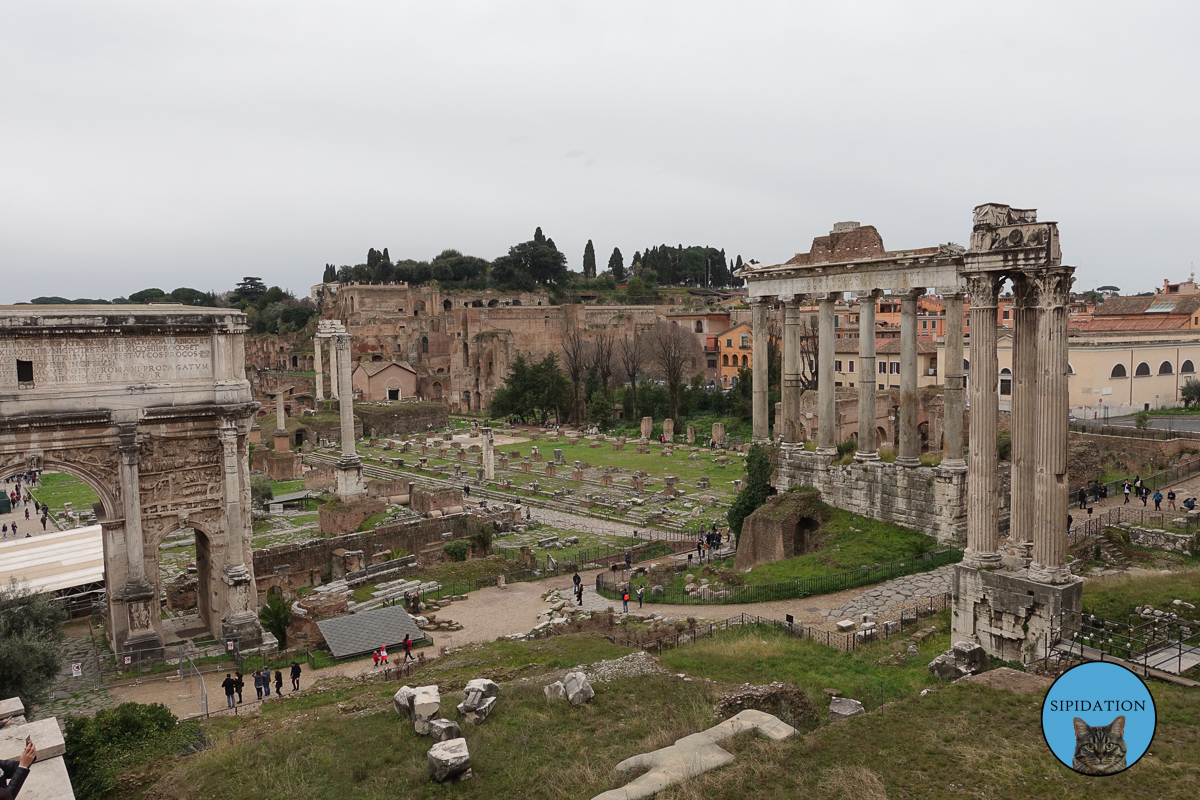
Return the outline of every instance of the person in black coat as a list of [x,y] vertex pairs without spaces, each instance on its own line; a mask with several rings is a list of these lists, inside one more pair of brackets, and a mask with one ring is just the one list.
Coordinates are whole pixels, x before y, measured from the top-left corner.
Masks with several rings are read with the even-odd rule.
[[292,691],[297,691],[300,689],[299,682],[301,674],[301,668],[298,662],[292,661],[290,675],[292,686]]
[[235,689],[237,696],[237,701],[239,704],[243,702],[244,678],[243,674],[238,671],[235,675]]
[[0,800],[15,799],[19,793],[32,765],[36,759],[37,751],[35,746],[28,739],[18,761],[0,760]]
[[237,681],[228,673],[221,685],[225,693],[228,708],[233,708],[235,704],[234,697],[237,685]]

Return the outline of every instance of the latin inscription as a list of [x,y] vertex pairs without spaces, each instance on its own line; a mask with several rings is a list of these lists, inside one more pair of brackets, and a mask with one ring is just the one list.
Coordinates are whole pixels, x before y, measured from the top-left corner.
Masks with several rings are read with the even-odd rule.
[[110,337],[0,341],[0,384],[11,388],[17,385],[16,364],[18,360],[32,362],[35,388],[176,382],[187,380],[210,380],[213,374],[211,340],[201,336],[184,337]]

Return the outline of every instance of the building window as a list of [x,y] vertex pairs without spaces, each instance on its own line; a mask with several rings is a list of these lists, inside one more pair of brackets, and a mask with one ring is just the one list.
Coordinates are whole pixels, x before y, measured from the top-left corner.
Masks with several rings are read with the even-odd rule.
[[727,348],[731,348],[733,347],[731,338],[727,338],[726,341],[726,346]]
[[1002,312],[1002,319],[1006,320],[1010,320],[1010,309],[1006,308]]
[[926,320],[922,320],[921,326],[923,330],[927,330],[928,328],[928,321]]
[[1067,374],[1070,375],[1074,375],[1075,371],[1073,367],[1074,366],[1069,363],[1068,364],[1068,369]]
[[429,353],[429,341],[427,337],[422,337],[421,342],[421,351],[424,355]]
[[1165,361],[1160,364],[1158,371],[1158,375],[1170,375],[1174,374],[1173,369],[1173,365],[1169,361]]
[[1148,363],[1142,362],[1138,364],[1135,370],[1135,377],[1151,376],[1151,369]]
[[741,348],[746,349],[750,347],[750,336],[747,334],[741,334]]
[[890,374],[900,375],[900,361],[890,361]]
[[835,372],[842,372],[842,360],[835,360],[834,363],[835,368]]
[[1127,371],[1124,365],[1119,363],[1114,366],[1110,374],[1110,378],[1124,378],[1128,377]]
[[855,360],[848,360],[848,373],[855,373]]
[[725,366],[729,366],[728,358],[728,354],[722,356],[722,365]]
[[748,365],[748,358],[746,355],[742,355],[741,358],[741,366],[743,367],[747,367]]
[[1183,374],[1195,374],[1195,369],[1194,364],[1192,360],[1189,359],[1184,361],[1181,366],[1180,371]]
[[33,388],[34,382],[34,374],[32,361],[18,359],[16,362],[17,368],[17,376],[19,388]]
[[708,362],[708,367],[711,368],[715,368],[717,367],[717,363],[716,359],[709,359]]
[[878,374],[887,374],[887,362],[881,360],[878,365]]
[[1008,396],[1012,394],[1012,382],[1011,371],[1007,368],[1005,368],[1000,371],[1000,384],[999,393],[1003,396]]
[[702,321],[696,321],[695,326],[695,333],[703,333],[703,325]]

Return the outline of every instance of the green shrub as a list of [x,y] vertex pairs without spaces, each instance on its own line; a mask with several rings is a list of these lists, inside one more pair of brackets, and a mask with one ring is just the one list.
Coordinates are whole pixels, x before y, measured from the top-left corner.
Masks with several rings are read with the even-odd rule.
[[750,450],[746,463],[748,479],[731,506],[728,516],[731,530],[739,538],[745,517],[764,504],[767,497],[776,492],[769,482],[775,467],[771,456],[775,453],[773,448],[769,451],[761,445],[753,445]]
[[446,543],[443,547],[444,552],[451,557],[454,562],[461,562],[465,561],[470,550],[470,543],[466,540],[461,539]]
[[836,447],[839,458],[844,458],[848,455],[853,455],[857,450],[857,440],[854,438],[848,438],[838,443]]
[[[494,531],[494,527],[491,523],[481,522],[472,517],[469,522],[469,540],[481,554],[486,554],[489,550],[493,541]],[[465,554],[463,559],[456,558],[455,560],[465,560]]]
[[999,460],[1004,461],[1010,460],[1011,452],[1011,437],[1009,431],[1000,431],[998,435],[997,448],[997,452]]
[[114,795],[118,788],[118,778],[132,767],[154,756],[194,750],[205,741],[194,722],[178,723],[171,711],[162,704],[140,704],[131,702],[99,711],[93,716],[68,716],[66,723],[66,750],[64,758],[76,796],[81,800],[104,800]]
[[7,586],[0,585],[0,697],[19,697],[28,708],[40,701],[45,692],[51,686],[59,668],[60,646],[63,636],[59,626],[64,616],[61,606],[52,602],[50,595],[31,591],[27,584],[19,584],[14,580]]
[[250,482],[252,502],[259,505],[264,505],[273,499],[273,489],[272,482],[268,476],[264,474],[255,474],[251,476]]

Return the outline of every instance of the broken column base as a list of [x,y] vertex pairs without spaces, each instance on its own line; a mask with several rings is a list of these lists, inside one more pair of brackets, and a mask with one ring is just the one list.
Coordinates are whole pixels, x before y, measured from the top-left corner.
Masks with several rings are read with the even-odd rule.
[[1054,642],[1050,630],[1061,621],[1062,610],[1081,611],[1083,579],[1077,577],[1063,584],[1051,584],[1030,580],[1027,568],[1016,571],[984,570],[959,564],[955,566],[953,598],[952,641],[977,641],[988,655],[1007,661],[1021,661],[1023,657],[1040,658],[1046,656],[1046,647]]

